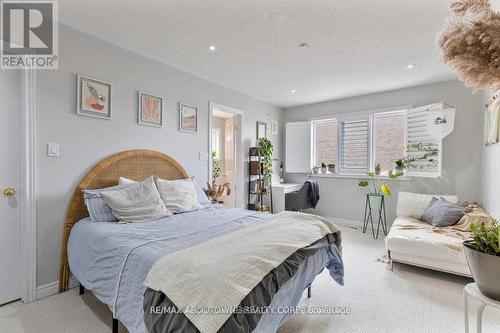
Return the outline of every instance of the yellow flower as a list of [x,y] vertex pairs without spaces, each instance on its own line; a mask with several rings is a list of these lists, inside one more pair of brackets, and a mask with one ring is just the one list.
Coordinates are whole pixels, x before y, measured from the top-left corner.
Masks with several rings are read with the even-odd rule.
[[383,184],[380,187],[380,191],[381,189],[382,193],[388,196],[391,196],[392,194],[390,186],[387,184]]

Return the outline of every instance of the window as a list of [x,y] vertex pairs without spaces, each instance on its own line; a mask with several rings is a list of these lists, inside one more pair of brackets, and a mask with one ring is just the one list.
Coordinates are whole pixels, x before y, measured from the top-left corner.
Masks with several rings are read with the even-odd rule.
[[369,120],[366,116],[364,119],[347,120],[341,121],[341,133],[340,138],[341,144],[340,149],[341,153],[340,156],[341,160],[340,171],[351,172],[362,172],[369,169]]
[[330,120],[314,122],[313,132],[314,134],[314,158],[313,158],[315,166],[321,166],[322,163],[329,164],[334,164],[338,167],[338,125],[337,120],[333,119]]
[[406,144],[406,127],[407,110],[385,112],[371,112],[365,113],[361,116],[340,116],[336,118],[312,121],[313,139],[312,147],[313,151],[311,163],[315,166],[320,166],[322,162],[329,164],[337,164],[339,173],[363,174],[368,170],[374,170],[376,164],[380,164],[383,173],[385,174],[394,169],[395,161],[403,158]]
[[392,112],[375,114],[373,124],[373,143],[374,141],[373,159],[374,165],[380,164],[382,172],[385,173],[394,169],[394,162],[402,158],[403,156],[406,143],[406,112]]

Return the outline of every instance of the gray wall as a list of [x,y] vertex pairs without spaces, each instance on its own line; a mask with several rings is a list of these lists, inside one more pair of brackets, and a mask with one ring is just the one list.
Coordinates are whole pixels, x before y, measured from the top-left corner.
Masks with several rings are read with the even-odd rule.
[[[500,200],[499,196],[500,190],[500,143],[498,144],[487,147],[481,141],[481,183],[480,190],[481,200],[484,206],[495,218],[500,219]],[[484,105],[490,101],[492,93],[484,91],[482,94],[482,109],[484,109]]]
[[[209,100],[230,106],[244,111],[244,121],[243,132],[246,152],[249,146],[255,144],[255,121],[282,120],[282,110],[269,104],[162,64],[77,31],[61,25],[60,30],[60,70],[39,71],[37,86],[38,197],[37,205],[37,285],[58,281],[61,238],[67,206],[72,192],[83,176],[100,160],[111,154],[124,150],[141,148],[157,150],[168,154],[179,161],[187,170],[189,174],[197,177],[200,183],[206,183],[208,174],[208,161],[198,161],[198,152],[208,152],[208,106]],[[76,74],[88,75],[111,83],[113,91],[112,108],[112,120],[95,119],[76,115]],[[165,97],[165,113],[166,124],[163,129],[136,125],[137,99],[137,90],[141,90]],[[197,106],[199,111],[198,134],[179,133],[178,128],[178,101]],[[46,157],[46,146],[48,142],[60,143],[61,155],[58,159]],[[276,148],[276,157],[281,159],[281,132],[276,136],[270,136]]]
[[[398,191],[407,191],[423,193],[446,194],[450,193],[456,194],[463,200],[479,200],[480,145],[482,136],[481,103],[481,96],[472,94],[471,90],[465,88],[458,80],[440,83],[345,99],[287,109],[284,111],[285,122],[299,121],[314,117],[406,105],[420,106],[436,102],[445,102],[457,108],[455,127],[455,131],[444,139],[443,156],[443,177],[439,179],[414,178],[410,181],[399,180],[391,183],[394,194],[387,202],[388,218],[390,224],[395,217],[396,200]],[[363,219],[364,197],[365,191],[357,186],[359,179],[348,179],[331,178],[319,180],[321,191],[321,199],[315,211],[321,215],[359,221]],[[303,182],[307,176],[303,174],[287,174],[287,182]]]

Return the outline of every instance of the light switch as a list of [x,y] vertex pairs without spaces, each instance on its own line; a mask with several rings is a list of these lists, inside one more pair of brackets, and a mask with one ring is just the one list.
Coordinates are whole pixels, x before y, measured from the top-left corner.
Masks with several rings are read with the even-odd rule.
[[59,157],[60,155],[59,144],[57,143],[48,143],[47,146],[47,155],[50,157]]
[[199,152],[199,160],[202,161],[208,161],[208,153],[206,152]]

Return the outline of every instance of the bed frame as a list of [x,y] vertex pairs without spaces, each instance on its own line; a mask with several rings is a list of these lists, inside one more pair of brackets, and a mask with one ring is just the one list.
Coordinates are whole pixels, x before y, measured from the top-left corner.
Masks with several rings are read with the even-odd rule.
[[173,158],[165,154],[156,151],[146,150],[131,150],[118,153],[104,159],[91,169],[76,188],[70,201],[65,222],[61,252],[61,260],[59,286],[59,291],[63,292],[69,289],[69,279],[70,275],[67,252],[67,245],[70,232],[74,224],[89,215],[83,199],[83,191],[87,189],[92,189],[103,188],[117,185],[119,177],[124,177],[135,180],[141,181],[152,175],[158,176],[164,179],[184,179],[189,177],[184,168]]
[[[87,189],[95,189],[108,187],[117,185],[119,177],[125,177],[132,180],[141,181],[153,175],[169,180],[176,179],[184,179],[189,177],[184,168],[173,158],[165,154],[156,151],[146,150],[130,150],[111,155],[100,162],[90,170],[76,188],[69,204],[65,222],[61,252],[60,278],[59,283],[59,291],[62,292],[69,290],[69,283],[70,273],[68,260],[67,247],[68,239],[72,228],[75,223],[89,215],[83,199],[83,191]],[[118,320],[112,317],[112,329],[113,333],[118,333]],[[84,285],[79,284],[79,294],[82,295],[85,291]],[[311,287],[309,284],[308,289],[307,297],[311,298]]]

